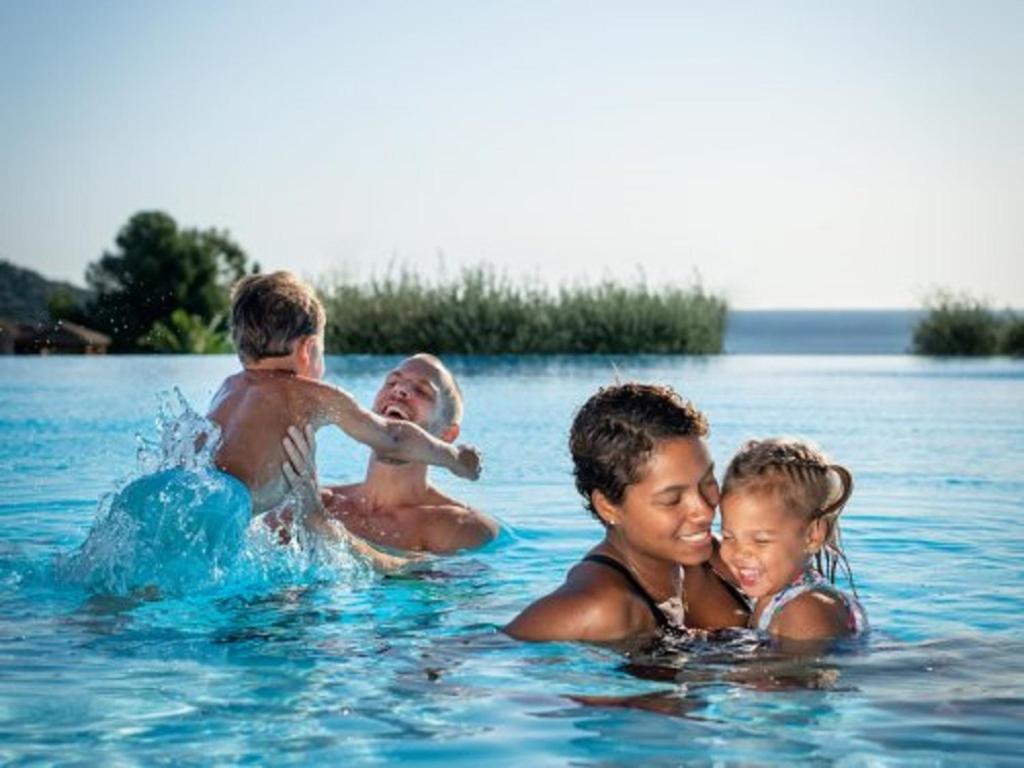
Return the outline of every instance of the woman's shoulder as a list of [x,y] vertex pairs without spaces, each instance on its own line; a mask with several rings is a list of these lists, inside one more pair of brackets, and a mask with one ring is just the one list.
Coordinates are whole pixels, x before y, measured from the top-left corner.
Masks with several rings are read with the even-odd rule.
[[631,637],[643,630],[647,609],[636,597],[623,578],[612,569],[584,560],[574,565],[569,571],[563,584],[553,592],[535,601],[503,629],[506,633],[518,639],[541,641],[576,641],[611,642]]

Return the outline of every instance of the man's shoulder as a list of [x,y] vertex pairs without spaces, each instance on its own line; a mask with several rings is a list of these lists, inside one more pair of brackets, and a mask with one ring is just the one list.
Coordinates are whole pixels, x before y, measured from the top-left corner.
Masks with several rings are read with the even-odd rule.
[[354,502],[363,492],[363,483],[358,483],[343,485],[332,485],[323,489],[322,501],[328,509],[334,512],[335,516],[344,515],[352,510]]
[[411,526],[415,526],[421,533],[429,549],[438,552],[450,552],[482,546],[496,538],[500,529],[498,523],[491,517],[465,503],[437,492],[422,504],[407,507],[395,511]]

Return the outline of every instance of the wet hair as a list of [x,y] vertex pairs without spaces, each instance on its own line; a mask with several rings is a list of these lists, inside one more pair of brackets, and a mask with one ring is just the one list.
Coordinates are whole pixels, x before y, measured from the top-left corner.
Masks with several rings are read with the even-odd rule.
[[439,358],[432,354],[426,353],[420,353],[408,358],[423,360],[436,367],[439,371],[439,403],[441,407],[439,417],[444,426],[461,423],[463,412],[463,396],[461,390],[454,376]]
[[320,334],[325,324],[325,313],[322,305],[312,288],[290,272],[280,271],[267,274],[250,275],[239,280],[232,288],[231,323],[232,337],[236,350],[244,363],[272,357],[283,357],[292,353],[295,341],[305,336]]
[[648,462],[659,443],[666,439],[686,437],[705,437],[708,433],[708,422],[703,413],[668,386],[634,383],[625,383],[601,388],[577,412],[570,431],[569,447],[573,462],[576,488],[583,498],[585,507],[603,523],[593,505],[592,494],[598,490],[612,503],[621,504],[627,487],[639,481]]
[[747,441],[732,459],[726,471],[722,486],[722,498],[738,491],[774,494],[789,512],[798,515],[807,522],[822,519],[827,527],[822,547],[815,555],[816,567],[834,583],[837,568],[841,565],[855,591],[851,569],[842,548],[838,519],[853,490],[852,474],[845,467],[830,462],[823,452],[803,441],[782,438]]

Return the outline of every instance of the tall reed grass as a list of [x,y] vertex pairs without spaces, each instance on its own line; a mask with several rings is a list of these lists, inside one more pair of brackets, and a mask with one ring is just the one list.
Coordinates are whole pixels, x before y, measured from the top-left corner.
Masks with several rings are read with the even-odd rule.
[[318,286],[327,311],[326,348],[332,353],[406,353],[428,351],[440,354],[671,353],[708,354],[722,351],[727,305],[722,298],[705,292],[697,279],[689,286],[652,289],[641,279],[632,284],[606,282],[549,289],[536,283],[513,280],[485,266],[464,269],[457,277],[430,281],[408,270],[393,271],[363,284],[340,279]]
[[999,354],[1024,355],[1024,319],[1009,311],[997,312],[983,301],[967,294],[959,294],[939,289],[926,302],[927,315],[918,322],[913,331],[913,349],[915,353],[936,356],[983,356]]

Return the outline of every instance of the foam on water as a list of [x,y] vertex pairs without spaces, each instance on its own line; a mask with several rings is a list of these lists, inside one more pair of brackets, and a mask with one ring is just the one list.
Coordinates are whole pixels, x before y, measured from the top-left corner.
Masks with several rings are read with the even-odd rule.
[[156,422],[156,439],[138,435],[137,469],[117,489],[102,498],[86,540],[73,552],[57,555],[55,572],[58,583],[82,586],[96,594],[152,598],[181,596],[223,587],[231,591],[300,578],[355,576],[366,570],[344,546],[330,546],[306,534],[300,519],[295,526],[295,535],[286,547],[260,518],[252,519],[250,494],[242,482],[215,467],[214,456],[221,435],[218,425],[199,414],[177,388],[161,397]]

